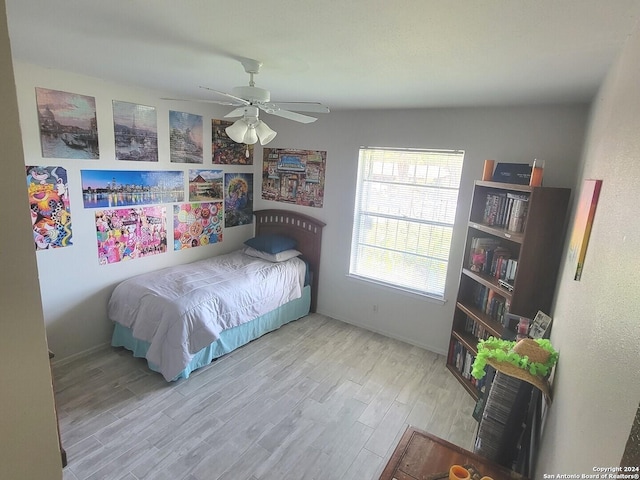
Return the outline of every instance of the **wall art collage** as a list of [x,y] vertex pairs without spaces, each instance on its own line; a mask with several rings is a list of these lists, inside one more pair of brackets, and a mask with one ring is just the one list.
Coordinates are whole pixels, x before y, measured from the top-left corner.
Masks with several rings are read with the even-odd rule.
[[[174,251],[222,242],[224,228],[253,223],[253,174],[202,168],[179,170],[138,169],[134,170],[80,169],[83,208],[94,210],[98,263],[104,265],[167,252],[172,236]],[[36,87],[36,99],[42,155],[46,159],[99,160],[100,154],[96,102],[94,97]],[[65,162],[60,165],[26,165],[26,176],[35,246],[36,250],[49,250],[73,245],[70,197],[69,190],[79,186],[69,184]],[[155,107],[114,100],[112,104],[115,160],[158,163],[158,121]],[[203,116],[169,110],[169,162],[179,164],[203,164]],[[230,122],[212,119],[212,164],[253,165],[253,149],[231,141],[223,130]],[[173,232],[169,231],[168,211],[173,217]]]

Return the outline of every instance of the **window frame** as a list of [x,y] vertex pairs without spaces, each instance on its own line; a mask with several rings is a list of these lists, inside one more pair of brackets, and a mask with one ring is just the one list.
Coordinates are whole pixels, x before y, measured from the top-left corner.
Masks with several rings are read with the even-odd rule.
[[[444,302],[447,288],[446,282],[451,262],[451,249],[453,242],[456,215],[459,198],[465,152],[459,149],[368,147],[361,146],[359,150],[356,186],[348,276],[360,280]],[[418,183],[417,167],[419,161],[408,162],[408,167],[413,173],[409,178],[414,181],[407,183],[385,180],[382,173],[378,179],[372,179],[375,161],[372,157],[376,154],[385,156],[383,152],[388,152],[392,155],[422,155],[424,160],[428,160],[428,155],[442,155],[440,160],[426,164],[426,168],[443,169],[442,163],[452,160],[455,173],[451,184],[444,185],[428,184],[426,175],[423,183]],[[376,195],[363,192],[374,186],[386,186],[391,190],[397,191],[406,188],[425,196],[435,198],[446,205],[446,218],[421,218],[400,213],[393,214],[372,211],[376,208],[367,208],[362,204]],[[395,236],[392,241],[395,246],[402,240],[406,246],[411,235],[410,229],[418,225],[418,231],[422,228],[430,230],[429,238],[434,237],[434,246],[428,241],[430,251],[446,251],[446,255],[438,257],[424,254],[408,249],[394,249],[378,242],[364,242],[362,230],[366,223],[365,219],[375,218],[377,223],[381,219],[405,224],[407,232],[399,236]],[[364,260],[360,263],[363,248],[379,250],[379,255],[398,255],[404,263],[416,259],[418,264],[422,262],[430,265],[415,268],[422,271],[427,278],[419,279],[420,275],[411,275],[413,281],[397,283],[389,272],[394,269],[389,267],[384,275],[367,275],[363,266]],[[394,173],[402,163],[397,161],[391,167]],[[443,242],[443,235],[448,236],[448,242]],[[440,268],[434,267],[435,264],[441,264]],[[433,216],[441,215],[434,211]],[[371,273],[371,262],[368,269]],[[382,161],[383,169],[386,161]],[[419,282],[424,282],[420,288]],[[435,278],[429,282],[428,278]]]

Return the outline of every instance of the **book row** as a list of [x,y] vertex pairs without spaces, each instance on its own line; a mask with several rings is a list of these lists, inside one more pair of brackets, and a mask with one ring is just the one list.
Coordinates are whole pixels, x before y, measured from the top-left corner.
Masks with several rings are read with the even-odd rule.
[[474,305],[493,320],[503,324],[504,315],[509,311],[509,302],[503,297],[491,289],[480,284],[477,284],[473,301]]
[[494,335],[490,331],[486,329],[483,325],[475,321],[471,318],[467,316],[465,324],[465,332],[469,333],[479,340],[483,340],[488,338],[488,337]]
[[483,223],[490,226],[501,227],[513,232],[523,232],[524,230],[528,208],[528,195],[512,193],[488,193],[486,200],[483,218]]
[[487,377],[486,375],[481,379],[479,380],[472,376],[471,373],[472,366],[475,359],[475,355],[464,347],[460,342],[455,339],[451,339],[448,357],[447,364],[454,366],[461,376],[466,379],[480,392],[483,388]]
[[512,288],[515,278],[518,265],[518,259],[512,258],[512,251],[501,245],[500,240],[494,237],[473,237],[470,244],[469,263],[470,270],[488,275],[502,281]]

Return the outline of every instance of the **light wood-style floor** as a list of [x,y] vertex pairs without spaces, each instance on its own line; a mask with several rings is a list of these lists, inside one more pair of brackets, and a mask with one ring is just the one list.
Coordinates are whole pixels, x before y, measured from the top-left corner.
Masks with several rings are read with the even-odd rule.
[[63,445],[68,453],[69,464],[64,470],[64,480],[105,479],[230,480],[377,479],[409,423],[471,450],[477,424],[471,416],[474,402],[446,369],[443,357],[315,313],[272,332],[192,374],[188,380],[168,383],[125,350],[106,348],[93,355],[53,366]]

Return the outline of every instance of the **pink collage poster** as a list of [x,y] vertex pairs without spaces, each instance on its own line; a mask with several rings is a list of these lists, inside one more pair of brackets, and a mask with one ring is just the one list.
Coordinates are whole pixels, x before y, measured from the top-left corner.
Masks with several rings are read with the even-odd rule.
[[167,252],[166,207],[160,206],[151,206],[149,207],[127,208],[104,210],[97,210],[95,214],[97,236],[99,264],[104,265]]
[[190,203],[178,205],[174,205],[174,250],[178,250],[222,242],[223,237],[222,228],[222,222],[224,213],[222,202],[212,202],[208,203]]

